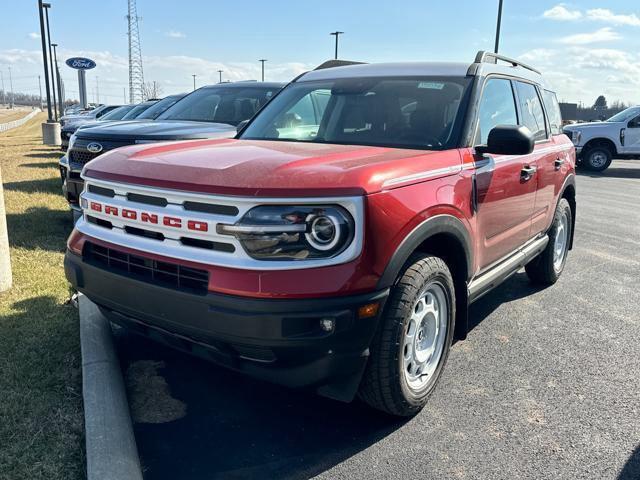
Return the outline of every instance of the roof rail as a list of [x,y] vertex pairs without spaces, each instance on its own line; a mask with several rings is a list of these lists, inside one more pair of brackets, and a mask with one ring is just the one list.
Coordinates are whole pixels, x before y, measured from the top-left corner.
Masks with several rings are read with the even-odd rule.
[[362,64],[366,62],[351,61],[347,60],[340,60],[334,59],[336,60],[329,60],[324,62],[315,68],[313,70],[319,70],[329,68],[352,65]]
[[476,56],[474,62],[475,64],[486,63],[490,63],[497,64],[498,61],[502,61],[510,64],[515,67],[519,66],[526,69],[541,75],[540,71],[522,62],[512,58],[501,55],[496,53],[484,51],[479,51]]

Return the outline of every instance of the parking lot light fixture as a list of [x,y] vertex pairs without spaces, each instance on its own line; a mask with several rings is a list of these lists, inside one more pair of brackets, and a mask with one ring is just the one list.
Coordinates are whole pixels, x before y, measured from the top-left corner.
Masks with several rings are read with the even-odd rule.
[[219,83],[222,83],[222,76],[223,70],[218,70],[219,76]]
[[331,33],[330,34],[330,35],[335,36],[335,59],[338,59],[338,51],[339,35],[346,33],[341,31],[336,31]]

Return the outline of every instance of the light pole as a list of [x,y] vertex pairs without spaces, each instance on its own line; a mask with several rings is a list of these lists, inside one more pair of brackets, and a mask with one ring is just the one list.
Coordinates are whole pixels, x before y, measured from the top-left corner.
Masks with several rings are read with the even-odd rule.
[[222,76],[223,70],[218,70],[219,76],[219,83],[222,83]]
[[6,97],[5,99],[6,94],[4,85],[4,81],[2,72],[0,69],[0,82],[2,93],[2,104],[5,104],[6,102]]
[[14,108],[14,95],[12,81],[12,77],[11,66],[9,66],[8,69],[9,73],[10,89],[10,108]]
[[100,77],[96,76],[96,103],[99,104],[100,104],[99,89],[99,78]]
[[499,48],[500,33],[501,27],[501,23],[503,4],[503,0],[499,0],[499,3],[497,21],[496,31],[495,44],[494,53],[498,54]]
[[196,76],[197,76],[196,74],[192,74],[193,80],[193,88],[194,92],[196,88]]
[[55,69],[56,73],[57,83],[58,98],[60,117],[63,113],[63,109],[64,101],[62,94],[61,81],[59,69],[57,59],[57,48],[58,44],[54,43],[51,46],[53,47],[54,59]]
[[41,77],[42,76],[38,75],[39,87],[39,99],[40,105],[39,103],[39,108],[42,109],[42,92]]
[[54,113],[54,117],[57,121],[58,117],[57,104],[55,88],[55,84],[54,70],[52,50],[51,44],[50,33],[49,18],[48,13],[49,8],[51,8],[51,4],[47,3],[44,3],[46,24],[47,34],[47,39],[49,60],[51,63],[51,79],[53,98]]
[[261,77],[261,81],[264,82],[265,78],[265,61],[266,63],[267,59],[260,59],[259,62],[261,62],[261,70],[262,72]]
[[330,35],[335,36],[335,59],[338,59],[338,49],[339,35],[343,34],[346,32],[336,31],[331,33],[330,34]]

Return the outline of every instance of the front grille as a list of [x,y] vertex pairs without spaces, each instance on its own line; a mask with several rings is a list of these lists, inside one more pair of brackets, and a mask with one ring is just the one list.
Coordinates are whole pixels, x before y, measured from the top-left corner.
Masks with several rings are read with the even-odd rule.
[[103,152],[97,153],[93,153],[88,151],[82,150],[74,150],[76,149],[68,151],[68,158],[70,163],[78,165],[84,165],[98,156]]
[[108,271],[133,278],[144,282],[177,290],[203,295],[207,293],[209,276],[207,271],[167,262],[163,262],[126,253],[113,249],[86,242],[83,251],[83,260],[87,263]]

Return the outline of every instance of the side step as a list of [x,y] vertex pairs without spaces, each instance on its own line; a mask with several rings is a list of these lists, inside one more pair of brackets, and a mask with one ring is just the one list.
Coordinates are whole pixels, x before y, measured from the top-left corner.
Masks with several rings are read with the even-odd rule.
[[546,235],[534,240],[497,265],[478,277],[472,280],[468,286],[468,303],[471,303],[479,298],[507,279],[532,260],[545,249],[549,241],[549,237]]

